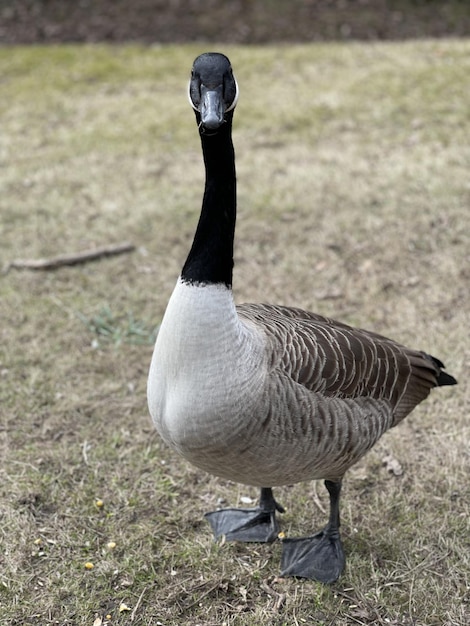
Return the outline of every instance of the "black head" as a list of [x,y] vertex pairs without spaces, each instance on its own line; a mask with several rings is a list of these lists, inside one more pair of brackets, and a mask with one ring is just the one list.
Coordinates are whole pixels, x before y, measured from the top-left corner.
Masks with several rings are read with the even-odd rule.
[[214,132],[226,121],[232,116],[238,99],[238,86],[232,71],[229,59],[224,54],[208,52],[201,55],[195,59],[192,70],[188,90],[188,94],[191,105],[195,111],[199,126],[202,131]]

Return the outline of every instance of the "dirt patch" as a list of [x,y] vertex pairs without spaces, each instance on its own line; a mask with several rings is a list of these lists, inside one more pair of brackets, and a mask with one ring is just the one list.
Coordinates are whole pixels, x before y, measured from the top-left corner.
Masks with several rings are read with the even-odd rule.
[[298,42],[338,40],[404,39],[448,36],[461,37],[470,35],[470,4],[464,0],[293,0],[289,2],[244,0],[229,2],[221,0],[115,0],[83,0],[71,3],[60,0],[18,0],[14,3],[0,0],[0,43],[57,43],[61,42],[138,41],[149,43],[178,43],[196,41],[234,43]]

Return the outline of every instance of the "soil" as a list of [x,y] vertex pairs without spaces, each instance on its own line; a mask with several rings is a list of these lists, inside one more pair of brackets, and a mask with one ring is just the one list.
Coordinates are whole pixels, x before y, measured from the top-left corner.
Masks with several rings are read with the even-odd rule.
[[272,42],[298,42],[340,40],[402,39],[447,36],[462,37],[470,35],[470,2],[464,0],[207,0],[45,0],[0,0],[0,43],[11,44],[78,42],[112,42],[135,41],[146,43],[179,43],[195,41],[256,44]]

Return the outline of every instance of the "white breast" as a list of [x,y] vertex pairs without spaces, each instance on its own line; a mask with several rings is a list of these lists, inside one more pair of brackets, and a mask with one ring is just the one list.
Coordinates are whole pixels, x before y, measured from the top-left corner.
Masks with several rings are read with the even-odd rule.
[[148,402],[151,415],[159,434],[172,447],[189,459],[206,454],[223,454],[233,441],[239,440],[249,415],[253,415],[254,407],[264,385],[265,370],[262,338],[238,319],[231,291],[222,285],[194,285],[185,283],[179,279],[170,300],[156,342],[148,380]]

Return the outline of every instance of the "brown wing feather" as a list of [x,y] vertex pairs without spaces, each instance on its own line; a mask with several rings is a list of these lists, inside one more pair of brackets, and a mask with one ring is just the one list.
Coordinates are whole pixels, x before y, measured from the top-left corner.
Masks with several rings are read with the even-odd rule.
[[376,333],[356,328],[304,310],[288,307],[259,304],[245,304],[237,307],[240,317],[250,320],[261,327],[273,347],[271,368],[280,368],[294,380],[314,392],[320,393],[328,397],[351,398],[367,397],[389,401],[393,410],[395,424],[405,417],[414,407],[427,397],[431,389],[436,386],[440,370],[438,362],[424,353],[411,349]]

